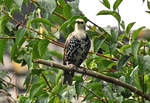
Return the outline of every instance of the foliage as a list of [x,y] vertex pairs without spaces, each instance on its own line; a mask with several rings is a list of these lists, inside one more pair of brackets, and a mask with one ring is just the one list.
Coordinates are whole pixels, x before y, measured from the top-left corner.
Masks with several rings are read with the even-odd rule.
[[[63,71],[53,67],[41,66],[32,62],[35,59],[40,58],[48,60],[54,60],[53,58],[55,57],[62,60],[63,55],[60,51],[55,51],[48,47],[49,44],[52,43],[59,45],[61,36],[67,37],[74,29],[74,23],[77,18],[83,18],[86,22],[90,20],[84,16],[78,8],[79,1],[77,0],[69,2],[62,0],[30,0],[0,0],[0,37],[8,37],[9,40],[1,38],[0,41],[0,62],[3,63],[3,58],[5,51],[9,52],[12,61],[14,61],[23,65],[27,65],[30,71],[29,75],[27,76],[24,84],[26,89],[29,90],[26,96],[24,95],[19,95],[17,102],[21,103],[69,103],[73,98],[76,99],[82,98],[82,102],[83,101],[94,103],[138,103],[142,101],[142,98],[125,88],[121,87],[115,85],[89,76],[84,76],[77,73],[74,77],[74,82],[72,86],[64,85],[63,86],[62,81]],[[91,39],[93,44],[92,51],[94,52],[89,54],[87,59],[82,65],[86,67],[103,74],[109,76],[116,78],[126,83],[128,83],[134,86],[145,93],[150,93],[150,82],[149,84],[150,76],[150,43],[146,40],[141,41],[136,39],[142,29],[146,27],[142,26],[133,32],[130,31],[136,22],[132,22],[125,26],[125,21],[122,20],[121,16],[118,11],[120,5],[123,0],[116,0],[112,7],[108,0],[102,0],[100,1],[108,10],[102,10],[97,13],[97,15],[111,15],[118,21],[119,27],[115,28],[103,28],[96,25],[89,27],[87,33]],[[3,76],[7,76],[8,74],[0,71],[0,89],[7,91],[7,83],[3,81]],[[12,35],[16,37],[16,39],[11,39]],[[123,31],[120,35],[120,27]],[[10,48],[5,49],[9,44]],[[150,4],[148,3],[148,9]],[[55,33],[53,29],[56,29]],[[100,97],[96,97],[97,94]],[[96,94],[95,96],[93,92]]]

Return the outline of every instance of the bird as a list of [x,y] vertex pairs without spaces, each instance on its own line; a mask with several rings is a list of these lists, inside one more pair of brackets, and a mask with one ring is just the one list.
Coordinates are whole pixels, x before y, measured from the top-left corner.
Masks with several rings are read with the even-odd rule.
[[[66,40],[64,49],[63,64],[66,65],[71,66],[69,67],[77,66],[75,67],[80,67],[80,66],[84,60],[85,60],[87,56],[91,46],[91,42],[86,32],[86,24],[84,20],[80,18],[75,20],[75,27],[73,32],[69,34],[69,35]],[[67,84],[72,85],[72,81],[74,74],[74,72],[72,71],[64,71],[64,77],[63,84]]]

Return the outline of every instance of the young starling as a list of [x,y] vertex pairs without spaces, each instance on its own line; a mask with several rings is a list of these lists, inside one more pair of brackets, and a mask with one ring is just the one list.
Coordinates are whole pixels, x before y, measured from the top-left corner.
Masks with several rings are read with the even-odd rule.
[[[66,65],[75,66],[79,67],[81,64],[86,58],[88,54],[89,50],[91,46],[91,42],[87,34],[86,33],[85,29],[86,27],[85,23],[83,19],[77,19],[75,25],[75,30],[70,34],[66,40],[65,44],[64,53],[63,64]],[[63,84],[66,84],[68,82],[69,85],[72,85],[72,79],[74,75],[74,72],[64,71],[64,79]]]

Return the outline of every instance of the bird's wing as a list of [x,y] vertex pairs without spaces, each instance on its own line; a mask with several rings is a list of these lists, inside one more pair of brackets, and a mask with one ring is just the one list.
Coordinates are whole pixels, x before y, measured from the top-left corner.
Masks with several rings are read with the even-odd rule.
[[66,64],[67,61],[71,62],[72,60],[72,58],[70,58],[70,59],[69,61],[67,57],[74,57],[73,56],[73,55],[78,48],[78,47],[80,44],[79,40],[77,40],[73,34],[74,33],[71,33],[66,40],[65,44],[64,53],[63,60],[63,64]]

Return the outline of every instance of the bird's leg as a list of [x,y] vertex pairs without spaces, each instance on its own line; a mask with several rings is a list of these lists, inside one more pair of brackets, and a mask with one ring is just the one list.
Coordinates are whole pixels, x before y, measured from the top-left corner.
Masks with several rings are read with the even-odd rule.
[[71,68],[74,68],[76,66],[73,64],[69,64],[67,65]]
[[70,64],[67,62],[66,61],[67,66],[71,69],[72,69],[73,72],[76,66],[74,64]]
[[86,69],[84,67],[79,67],[82,69],[83,69],[84,72],[83,75],[87,74],[86,73]]
[[83,75],[82,73],[83,80],[87,80],[88,76],[86,74],[86,69],[83,67],[79,67],[82,69],[83,69]]
[[73,69],[72,70],[73,72],[76,66],[73,64],[68,64],[69,68]]

